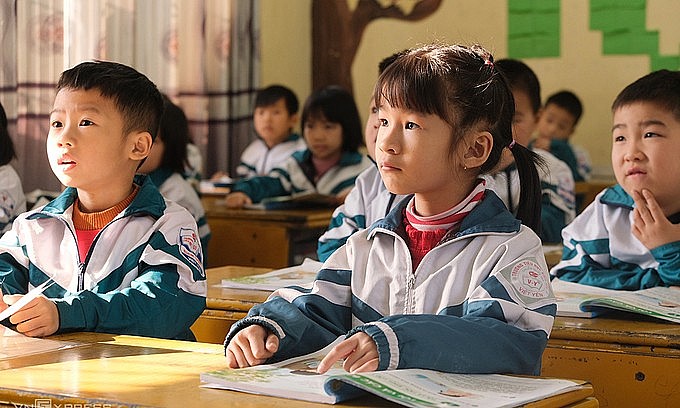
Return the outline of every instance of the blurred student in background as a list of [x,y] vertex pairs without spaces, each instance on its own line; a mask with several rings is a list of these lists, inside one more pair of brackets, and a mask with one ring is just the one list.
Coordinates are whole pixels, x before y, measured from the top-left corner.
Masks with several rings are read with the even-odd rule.
[[13,221],[19,213],[26,211],[26,202],[20,178],[10,163],[16,156],[13,142],[9,134],[8,127],[8,121],[6,113],[0,102],[0,234],[10,229]]

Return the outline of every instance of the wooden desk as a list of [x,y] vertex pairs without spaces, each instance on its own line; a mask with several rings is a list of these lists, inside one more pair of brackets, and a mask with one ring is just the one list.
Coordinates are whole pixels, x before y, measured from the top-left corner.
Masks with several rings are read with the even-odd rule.
[[210,195],[201,198],[212,235],[208,250],[208,267],[235,265],[277,268],[281,268],[301,263],[304,257],[316,257],[317,240],[327,229],[334,209],[268,210],[228,209],[224,204],[222,196]]
[[575,195],[580,199],[578,208],[577,209],[577,215],[584,210],[589,204],[593,202],[595,198],[600,192],[606,188],[616,184],[616,179],[592,179],[588,181],[575,182]]
[[665,323],[643,319],[627,320],[631,315],[615,314],[610,317],[601,317],[590,319],[557,317],[543,359],[542,375],[569,378],[579,378],[592,382],[595,392],[595,396],[602,407],[680,407],[680,324]]
[[[243,408],[268,407],[292,408],[297,407],[328,407],[328,405],[284,399],[199,387],[201,372],[223,368],[226,364],[222,347],[217,345],[129,336],[88,333],[75,333],[51,338],[81,343],[80,347],[36,355],[16,358],[7,362],[0,370],[0,406],[17,408],[25,406],[46,407],[79,407],[105,408],[125,406],[166,407],[202,407],[235,406]],[[528,406],[534,407],[593,407],[592,390],[586,389],[537,402]],[[335,407],[396,407],[397,405],[374,396],[366,396]]]
[[198,341],[203,342],[222,344],[231,325],[236,321],[244,317],[252,306],[264,302],[271,292],[265,291],[225,288],[220,287],[222,279],[270,272],[273,268],[264,268],[237,266],[225,266],[206,269],[207,287],[206,308],[191,328]]

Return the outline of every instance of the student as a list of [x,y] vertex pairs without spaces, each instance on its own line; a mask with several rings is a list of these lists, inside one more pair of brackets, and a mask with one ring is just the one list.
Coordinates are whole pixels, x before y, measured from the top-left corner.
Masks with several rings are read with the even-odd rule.
[[149,178],[134,173],[148,154],[157,131],[163,107],[161,94],[150,80],[132,68],[113,62],[95,61],[82,63],[62,73],[57,84],[47,140],[48,157],[52,170],[66,188],[60,196],[43,207],[20,215],[9,232],[0,239],[0,287],[5,295],[0,309],[14,303],[30,289],[47,282],[47,289],[8,319],[19,332],[29,336],[40,336],[73,331],[89,331],[181,339],[194,339],[190,327],[205,307],[206,285],[200,243],[193,217],[180,205],[164,200]]
[[167,96],[163,95],[164,109],[161,119],[158,135],[155,139],[148,156],[138,171],[148,175],[164,197],[179,204],[190,212],[197,224],[203,252],[203,266],[207,266],[207,248],[211,233],[205,217],[205,212],[200,199],[193,187],[183,176],[187,160],[187,146],[190,139],[188,121],[182,109],[171,101]]
[[531,145],[550,152],[556,157],[568,165],[576,182],[590,179],[591,166],[588,153],[583,149],[570,143],[570,139],[582,114],[582,105],[578,97],[572,92],[564,90],[551,95],[539,112],[538,121],[536,128],[536,138]]
[[612,167],[618,184],[601,192],[596,198],[563,232],[564,251],[561,262],[550,271],[552,275],[564,280],[613,289],[635,290],[658,286],[680,286],[680,259],[678,255],[680,247],[680,191],[677,187],[680,177],[680,71],[660,70],[649,74],[628,85],[615,99],[612,106],[613,117],[612,138]]
[[[375,221],[387,215],[393,206],[401,200],[403,196],[393,194],[387,190],[380,176],[374,157],[375,146],[379,124],[377,110],[373,97],[369,103],[369,113],[365,126],[364,134],[368,157],[373,164],[363,171],[357,178],[354,186],[342,204],[334,212],[328,230],[319,238],[317,248],[317,256],[320,261],[324,261],[338,248],[343,245],[351,234],[370,225]],[[384,59],[379,63],[379,73],[383,72],[386,67],[395,60],[401,53],[395,53]]]
[[535,216],[526,223],[538,224],[540,184],[532,153],[513,141],[511,126],[513,115],[512,93],[489,53],[480,47],[432,45],[413,50],[397,59],[379,76],[374,93],[381,123],[375,153],[383,181],[391,192],[409,195],[383,219],[349,237],[346,244],[329,256],[310,291],[294,286],[275,291],[265,304],[253,307],[246,317],[233,325],[225,341],[228,367],[243,367],[283,359],[320,349],[340,336],[347,336],[322,361],[317,371],[324,372],[336,361],[344,358],[343,367],[352,372],[406,368],[424,368],[450,372],[539,374],[541,357],[557,310],[539,238],[532,230],[518,221],[491,190],[486,189],[480,175],[496,167],[504,149],[509,149],[522,173],[522,186],[529,201],[521,201],[522,210]]
[[358,149],[362,144],[361,123],[354,99],[350,93],[337,86],[328,86],[311,94],[306,101],[302,116],[302,126],[304,139],[308,148],[295,153],[278,167],[274,168],[267,176],[252,178],[235,183],[226,198],[226,206],[239,208],[249,204],[256,203],[267,197],[285,196],[297,193],[312,192],[335,196],[338,204],[342,203],[353,185],[358,174],[370,165],[370,161],[359,153]]
[[10,163],[16,156],[13,142],[9,134],[7,117],[4,108],[0,102],[0,234],[10,229],[13,221],[18,215],[26,210],[26,201],[20,178]]
[[[272,169],[281,165],[295,152],[306,148],[304,141],[294,130],[298,120],[299,102],[294,92],[285,86],[279,85],[272,85],[259,91],[256,96],[253,114],[253,122],[257,138],[246,147],[241,156],[241,161],[236,170],[238,180],[268,175]],[[212,180],[217,180],[225,174],[220,172],[213,176]]]
[[[542,149],[532,148],[541,158],[545,165],[538,168],[542,186],[541,211],[541,222],[540,229],[535,229],[545,244],[561,242],[561,231],[575,216],[575,187],[573,177],[568,166],[550,153]],[[512,90],[515,104],[515,117],[513,121],[513,134],[516,141],[523,146],[528,146],[537,123],[537,116],[541,103],[539,81],[532,69],[519,60],[503,59],[497,62],[496,66],[507,78]],[[495,191],[512,212],[519,215],[517,211],[517,203],[522,193],[519,184],[519,173],[511,159],[509,163],[504,160],[501,166],[501,170],[488,177],[489,187]]]

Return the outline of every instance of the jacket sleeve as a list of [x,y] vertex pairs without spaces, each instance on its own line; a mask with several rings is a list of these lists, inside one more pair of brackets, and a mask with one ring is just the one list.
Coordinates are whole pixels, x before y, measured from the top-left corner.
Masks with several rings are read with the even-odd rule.
[[533,249],[515,259],[503,258],[496,269],[476,288],[462,305],[451,307],[434,315],[423,314],[390,316],[357,327],[353,331],[362,331],[370,335],[377,344],[379,356],[379,369],[421,368],[460,373],[506,373],[538,375],[540,371],[541,357],[551,330],[556,310],[555,298],[550,287],[549,277],[539,240],[536,236]]
[[366,223],[365,204],[361,193],[361,189],[359,185],[360,179],[357,179],[357,184],[350,192],[346,198],[344,204],[340,205],[334,212],[327,231],[319,238],[317,245],[317,254],[320,261],[323,262],[336,250],[345,244],[349,236],[359,230],[366,228]]
[[261,202],[264,198],[282,196],[291,194],[286,190],[280,180],[275,177],[263,176],[259,176],[239,181],[232,186],[232,193],[237,191],[245,193],[254,203]]
[[562,260],[551,269],[551,275],[562,280],[617,290],[636,290],[659,286],[680,285],[680,276],[677,272],[680,268],[680,242],[670,243],[651,250],[652,255],[659,263],[659,268],[643,268],[636,264],[617,260],[613,266],[610,251],[610,240],[604,220],[604,205],[597,199],[564,230],[563,252]]
[[253,324],[260,324],[280,338],[279,350],[270,362],[279,361],[317,351],[348,332],[351,326],[351,311],[350,307],[351,295],[351,273],[347,270],[337,270],[321,269],[311,289],[294,286],[276,290],[265,303],[252,307],[246,318],[235,323],[231,328],[225,340],[225,348],[238,331]]

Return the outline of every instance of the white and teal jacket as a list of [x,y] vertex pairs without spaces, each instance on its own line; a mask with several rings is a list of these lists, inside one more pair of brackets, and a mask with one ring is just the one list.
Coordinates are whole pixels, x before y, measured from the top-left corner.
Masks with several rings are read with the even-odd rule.
[[203,252],[203,262],[204,268],[207,264],[207,254],[208,244],[211,236],[211,232],[205,216],[205,212],[203,206],[199,197],[192,185],[180,174],[165,168],[159,168],[148,174],[150,178],[165,198],[175,202],[188,210],[194,218],[197,224]]
[[18,215],[26,211],[26,201],[20,178],[12,166],[8,164],[0,167],[0,234],[10,229],[13,221]]
[[281,360],[320,349],[342,335],[351,335],[359,331],[367,333],[376,343],[379,355],[379,370],[403,368],[421,368],[463,373],[506,373],[539,374],[542,355],[553,323],[556,307],[540,239],[528,228],[518,222],[494,193],[487,189],[485,197],[462,222],[459,232],[449,234],[425,256],[414,273],[402,221],[404,208],[410,198],[403,199],[388,216],[350,237],[345,245],[333,253],[320,270],[311,289],[292,286],[275,291],[266,302],[251,309],[246,317],[233,325],[225,340],[225,347],[238,331],[252,324],[261,324],[280,338],[279,350],[272,360]]
[[237,182],[231,187],[232,192],[239,191],[247,194],[255,204],[265,198],[312,192],[328,195],[337,195],[351,189],[354,185],[356,177],[366,168],[370,165],[370,159],[357,152],[343,152],[339,163],[324,173],[319,180],[313,182],[315,173],[311,152],[308,149],[296,152],[281,165],[275,168],[267,176],[255,177]]
[[56,282],[45,290],[44,295],[56,303],[60,319],[58,332],[89,331],[125,334],[177,339],[195,339],[189,328],[205,308],[206,283],[200,243],[193,218],[182,206],[165,200],[147,176],[135,176],[135,183],[141,186],[133,202],[98,233],[85,259],[80,259],[72,216],[77,190],[69,187],[57,198],[43,207],[22,214],[15,221],[11,230],[4,234],[0,240],[0,287],[4,294],[25,294],[29,290],[51,279]]
[[[601,191],[596,198],[563,232],[563,260],[551,269],[551,275],[567,281],[613,289],[628,290],[637,290],[657,286],[680,286],[680,241],[669,243],[650,250],[643,245],[632,233],[634,200],[619,185]],[[669,219],[674,223],[680,222],[680,215],[677,214]]]
[[[561,243],[561,230],[575,218],[575,183],[570,168],[563,162],[546,150],[535,148],[531,149],[545,161],[545,168],[538,166],[538,171],[541,183],[542,198],[541,209],[541,231],[540,238],[546,243]],[[508,168],[493,175],[483,176],[487,181],[487,188],[491,189],[497,194],[514,215],[518,207],[520,192],[519,172],[513,163]]]
[[237,178],[249,178],[259,176],[266,176],[273,169],[282,165],[294,152],[306,149],[306,144],[303,138],[293,132],[287,140],[270,148],[261,138],[257,138],[246,147],[241,155],[241,159],[240,164],[236,167]]
[[318,240],[317,251],[318,259],[323,262],[337,249],[345,243],[348,237],[357,231],[364,229],[369,225],[387,215],[394,205],[401,201],[405,197],[401,195],[396,195],[388,191],[383,182],[377,167],[374,163],[362,172],[355,180],[355,185],[347,196],[343,204],[336,208],[331,219],[328,229]]

